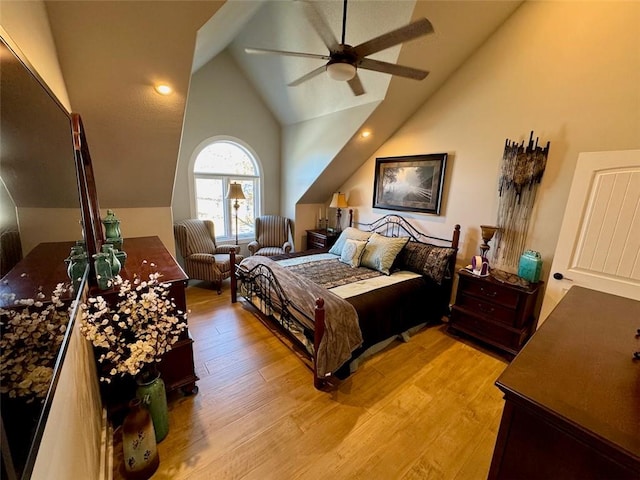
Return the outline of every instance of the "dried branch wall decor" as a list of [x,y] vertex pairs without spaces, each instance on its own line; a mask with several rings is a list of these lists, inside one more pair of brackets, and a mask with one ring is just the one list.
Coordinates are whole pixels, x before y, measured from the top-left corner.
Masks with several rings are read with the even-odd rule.
[[505,145],[501,168],[499,183],[499,201],[497,221],[498,231],[496,237],[496,243],[497,247],[494,251],[494,262],[497,266],[508,270],[517,268],[520,256],[525,249],[525,245],[530,219],[536,196],[538,187],[545,170],[550,142],[544,147],[538,146],[538,138],[533,143],[533,130],[526,148],[523,141],[520,145],[507,139]]

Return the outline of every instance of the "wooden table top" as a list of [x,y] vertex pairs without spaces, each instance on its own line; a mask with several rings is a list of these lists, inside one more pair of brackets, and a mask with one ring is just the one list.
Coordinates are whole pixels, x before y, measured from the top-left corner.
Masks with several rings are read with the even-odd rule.
[[495,384],[506,393],[520,398],[601,440],[616,449],[621,449],[640,460],[640,361],[633,361],[633,352],[640,349],[640,339],[635,338],[636,331],[640,326],[640,302],[580,287],[572,287],[567,294],[521,352],[499,378]]
[[189,278],[161,241],[157,236],[151,236],[147,237],[125,238],[123,242],[122,249],[127,255],[125,266],[120,272],[121,278],[132,280],[135,273],[147,279],[150,273],[158,272],[162,275],[159,281],[166,282],[185,281]]

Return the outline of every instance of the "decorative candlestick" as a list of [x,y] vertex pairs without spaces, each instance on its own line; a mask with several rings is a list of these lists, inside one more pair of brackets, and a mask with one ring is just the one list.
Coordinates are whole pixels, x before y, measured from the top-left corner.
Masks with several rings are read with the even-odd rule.
[[481,251],[481,255],[483,259],[487,259],[487,253],[490,248],[489,243],[492,239],[494,235],[500,228],[493,226],[481,225],[482,238],[484,243],[479,247]]

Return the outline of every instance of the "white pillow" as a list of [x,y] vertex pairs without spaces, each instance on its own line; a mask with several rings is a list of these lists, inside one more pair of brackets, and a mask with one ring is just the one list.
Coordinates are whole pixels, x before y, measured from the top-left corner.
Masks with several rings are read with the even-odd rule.
[[358,240],[362,240],[366,241],[371,235],[371,232],[367,232],[359,230],[353,227],[347,227],[340,235],[334,244],[328,252],[337,255],[342,255],[342,250],[347,239]]
[[353,268],[357,267],[360,265],[362,254],[366,246],[367,242],[363,240],[358,240],[346,239],[341,255],[340,260],[341,262],[349,265]]
[[368,240],[363,253],[360,265],[377,270],[386,275],[390,275],[390,269],[396,257],[405,245],[409,239],[408,237],[386,237],[374,232]]

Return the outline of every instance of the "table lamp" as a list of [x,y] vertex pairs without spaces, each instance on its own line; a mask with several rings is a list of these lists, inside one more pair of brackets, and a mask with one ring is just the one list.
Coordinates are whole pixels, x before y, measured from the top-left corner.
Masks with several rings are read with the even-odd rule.
[[341,232],[341,209],[349,207],[348,206],[345,193],[338,192],[334,193],[330,204],[330,208],[337,208],[336,215],[336,230],[338,233]]

